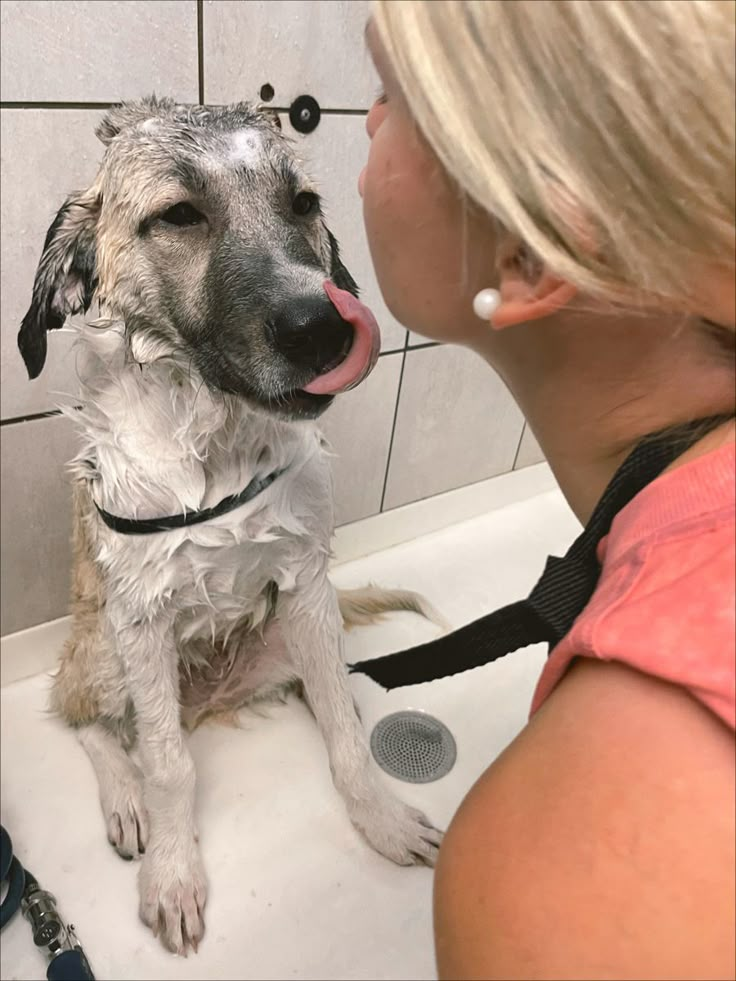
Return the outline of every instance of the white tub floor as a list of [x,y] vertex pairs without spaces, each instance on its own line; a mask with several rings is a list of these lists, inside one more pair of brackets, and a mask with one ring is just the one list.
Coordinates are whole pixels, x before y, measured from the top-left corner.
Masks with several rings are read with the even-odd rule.
[[[242,729],[203,728],[190,739],[198,773],[197,818],[208,879],[207,931],[199,952],[184,959],[166,953],[137,919],[136,865],[123,862],[107,845],[91,767],[72,733],[45,713],[48,677],[37,676],[2,689],[2,753],[0,814],[20,859],[58,899],[62,915],[73,922],[98,979],[428,979],[435,977],[431,922],[431,870],[396,867],[370,850],[350,824],[330,778],[324,748],[306,707],[295,699],[268,709],[268,717],[242,712]],[[456,627],[525,594],[540,574],[547,553],[563,554],[579,527],[558,492],[552,492],[337,568],[332,578],[340,587],[375,583],[421,590]],[[456,736],[458,755],[454,770],[439,782],[417,786],[387,779],[402,798],[424,809],[438,826],[445,827],[471,784],[523,726],[545,651],[541,645],[456,677],[387,694],[366,679],[354,677],[351,682],[367,730],[386,713],[405,707],[426,710],[443,720]],[[352,661],[406,647],[434,636],[435,629],[410,614],[349,634],[346,655]],[[2,933],[0,976],[5,980],[44,978],[45,965],[33,946],[28,925],[19,915]]]

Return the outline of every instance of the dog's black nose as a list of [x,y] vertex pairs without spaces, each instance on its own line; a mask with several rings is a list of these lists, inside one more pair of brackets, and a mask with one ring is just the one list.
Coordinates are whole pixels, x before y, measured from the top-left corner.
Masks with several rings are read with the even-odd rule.
[[294,299],[284,302],[274,312],[269,321],[270,334],[276,349],[295,365],[321,373],[336,365],[349,351],[353,337],[353,327],[342,318],[326,296]]

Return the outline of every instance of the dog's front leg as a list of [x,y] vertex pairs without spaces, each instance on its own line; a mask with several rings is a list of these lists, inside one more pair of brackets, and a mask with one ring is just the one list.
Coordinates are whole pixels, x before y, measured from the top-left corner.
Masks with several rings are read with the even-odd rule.
[[377,851],[399,864],[434,864],[442,834],[421,813],[395,798],[381,778],[372,760],[367,741],[351,695],[343,653],[343,631],[336,593],[326,574],[326,568],[302,588],[281,596],[279,616],[287,645],[303,683],[305,696],[325,740],[334,782],[345,801],[351,820]]
[[113,604],[110,609],[110,621],[124,666],[130,695],[135,709],[140,759],[144,782],[144,795],[150,822],[149,840],[139,873],[140,915],[167,948],[177,953],[185,953],[189,944],[196,950],[204,930],[202,913],[206,894],[205,880],[194,827],[194,800],[195,778],[194,764],[183,737],[180,721],[178,657],[173,635],[173,615],[160,612],[145,618]]

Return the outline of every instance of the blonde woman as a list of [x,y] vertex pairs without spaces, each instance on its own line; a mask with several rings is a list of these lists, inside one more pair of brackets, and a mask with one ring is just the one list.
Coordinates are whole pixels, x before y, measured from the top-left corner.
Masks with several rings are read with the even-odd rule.
[[367,35],[385,89],[368,115],[369,159],[359,181],[373,260],[386,302],[399,321],[428,337],[469,346],[501,375],[527,417],[572,508],[584,524],[614,473],[643,437],[694,420],[724,416],[620,513],[598,551],[602,572],[594,597],[551,656],[540,680],[529,724],[472,789],[452,823],[440,853],[435,892],[436,949],[441,978],[713,979],[734,977],[734,157],[734,3],[715,0],[452,0],[377,0]]

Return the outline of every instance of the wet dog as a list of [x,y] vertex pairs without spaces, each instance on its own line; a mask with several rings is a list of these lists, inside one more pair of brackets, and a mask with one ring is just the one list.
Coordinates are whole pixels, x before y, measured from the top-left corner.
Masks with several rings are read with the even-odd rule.
[[232,713],[248,702],[299,684],[326,742],[333,777],[352,821],[375,849],[399,864],[434,861],[441,836],[425,818],[392,796],[375,770],[348,686],[343,657],[343,626],[394,608],[430,612],[416,595],[371,589],[338,595],[327,577],[333,514],[328,452],[315,421],[338,393],[358,384],[376,363],[379,334],[323,220],[319,197],[273,117],[245,104],[221,108],[191,107],[150,99],[109,110],[96,131],[107,150],[93,186],[66,199],[48,233],[18,343],[31,378],[39,374],[46,358],[47,333],[96,301],[100,318],[79,328],[78,362],[83,405],[71,413],[83,443],[73,467],[75,513],[72,630],[53,689],[53,707],[77,732],[96,770],[109,840],[124,858],[142,858],[139,880],[141,917],[174,952],[196,947],[202,935],[206,886],[194,822],[195,771],[183,732],[208,716]]

